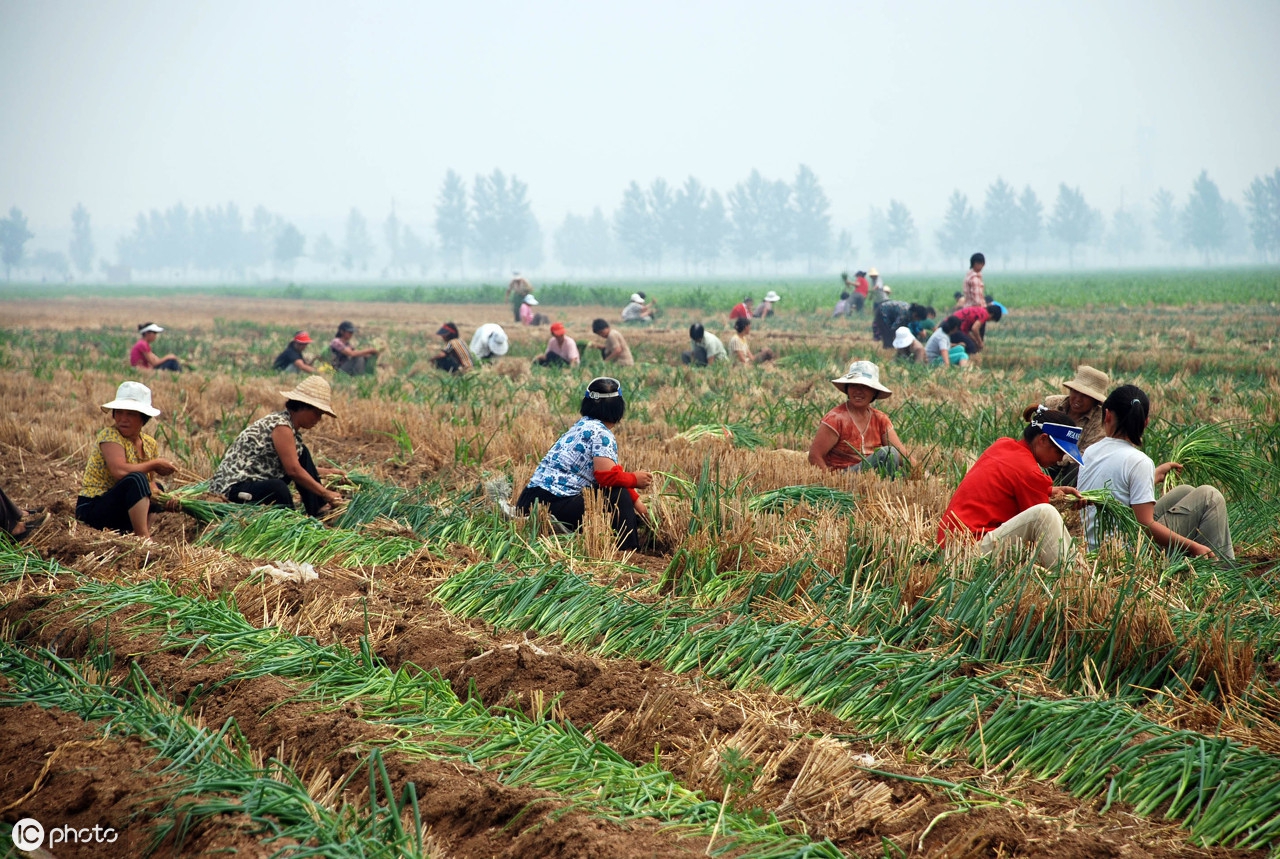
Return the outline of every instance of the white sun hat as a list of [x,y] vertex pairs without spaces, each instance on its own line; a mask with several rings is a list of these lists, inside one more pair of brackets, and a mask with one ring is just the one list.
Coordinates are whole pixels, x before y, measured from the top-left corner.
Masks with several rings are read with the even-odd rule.
[[150,323],[140,329],[139,330],[139,334],[143,334],[152,332],[159,333],[163,332],[165,329],[157,324],[153,323]]
[[508,337],[503,329],[497,326],[496,330],[491,331],[488,336],[488,347],[491,353],[496,356],[502,356],[507,354],[509,350],[509,342]]
[[766,294],[763,300],[767,302],[774,303],[780,301],[780,295],[775,291],[770,290]]
[[902,326],[896,329],[893,344],[893,348],[900,349],[907,347],[915,338],[906,326]]
[[847,385],[854,384],[863,385],[877,391],[876,400],[891,396],[892,391],[880,383],[878,366],[874,362],[866,361],[855,361],[850,364],[846,373],[839,378],[831,380],[834,385],[843,392]]
[[161,414],[161,410],[152,407],[152,395],[150,389],[144,384],[134,381],[125,381],[119,385],[115,399],[101,406],[102,412],[109,412],[116,409],[135,411],[151,417],[155,417]]
[[524,303],[531,306],[535,306],[539,304],[536,298],[531,294],[527,294],[523,300]]
[[630,302],[635,303],[644,304],[646,299],[637,293],[633,293],[630,297]]

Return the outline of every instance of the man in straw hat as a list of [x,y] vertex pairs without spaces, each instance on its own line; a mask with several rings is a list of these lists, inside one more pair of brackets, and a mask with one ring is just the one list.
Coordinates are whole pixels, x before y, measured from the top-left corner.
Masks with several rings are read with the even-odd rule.
[[[154,476],[174,474],[176,467],[170,460],[159,458],[157,439],[143,431],[144,425],[162,412],[152,404],[151,390],[141,382],[127,381],[119,385],[115,399],[101,406],[102,411],[112,415],[112,425],[99,431],[85,467],[75,513],[76,519],[94,528],[133,533],[142,538],[150,538],[149,521],[152,497],[158,489]],[[167,509],[176,510],[178,505],[174,500]]]
[[308,376],[293,389],[279,392],[285,399],[284,410],[267,415],[247,427],[230,446],[210,481],[210,491],[223,495],[231,502],[295,507],[289,484],[294,483],[307,515],[317,516],[342,499],[340,493],[328,489],[320,483],[320,475],[346,476],[339,469],[317,469],[310,452],[303,442],[301,432],[316,426],[325,415],[336,417],[331,405],[331,390],[328,381],[319,376]]
[[[1069,393],[1046,397],[1043,402],[1044,408],[1062,411],[1082,430],[1078,446],[1081,452],[1107,436],[1103,427],[1102,403],[1107,397],[1110,381],[1106,373],[1088,365],[1079,365],[1073,378],[1062,383]],[[1057,485],[1075,486],[1080,465],[1069,458],[1065,458],[1056,466],[1050,467],[1049,472]]]
[[880,382],[878,365],[869,361],[854,361],[842,377],[831,380],[834,386],[845,394],[846,401],[832,409],[823,417],[808,453],[809,463],[825,470],[861,471],[865,468],[878,469],[892,478],[903,463],[914,468],[914,462],[898,436],[889,417],[871,405],[874,401],[892,396],[892,391]]

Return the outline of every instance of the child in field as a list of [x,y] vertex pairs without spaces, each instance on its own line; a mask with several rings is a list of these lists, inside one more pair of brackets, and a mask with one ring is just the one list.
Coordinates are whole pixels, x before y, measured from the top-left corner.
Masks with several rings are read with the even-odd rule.
[[892,391],[880,383],[878,365],[868,361],[854,361],[843,376],[832,380],[833,385],[845,394],[846,402],[832,409],[823,417],[808,453],[809,464],[828,470],[860,471],[865,468],[881,470],[892,478],[903,463],[914,468],[913,460],[899,438],[889,417],[871,406],[874,401],[891,396]]
[[981,273],[985,265],[985,256],[981,253],[974,253],[970,258],[971,267],[964,280],[961,307],[985,307],[989,300],[985,295],[985,287]]
[[[1173,487],[1157,501],[1155,485],[1163,481],[1170,470],[1182,470],[1180,463],[1166,462],[1158,466],[1140,449],[1150,413],[1150,402],[1144,391],[1135,385],[1123,385],[1112,391],[1102,405],[1104,438],[1090,446],[1084,455],[1077,482],[1081,492],[1107,488],[1117,500],[1131,508],[1138,523],[1156,543],[1168,552],[1180,551],[1195,556],[1217,557],[1231,562],[1235,557],[1224,498],[1219,490],[1207,485]],[[1091,549],[1096,549],[1103,535],[1098,533],[1095,511],[1085,508],[1086,535]]]
[[535,504],[544,505],[555,520],[574,530],[579,529],[585,510],[584,490],[598,487],[604,494],[620,550],[638,549],[637,517],[647,517],[647,510],[635,490],[649,487],[652,477],[648,471],[626,472],[618,462],[618,445],[612,429],[624,416],[626,407],[619,380],[600,376],[588,384],[580,407],[581,419],[559,438],[542,460],[517,500],[516,509],[527,515]]
[[1079,492],[1071,487],[1055,487],[1042,469],[1058,462],[1064,454],[1078,461],[1079,453],[1076,445],[1080,431],[1064,413],[1041,408],[1031,415],[1021,439],[1001,438],[987,448],[963,478],[944,513],[936,533],[940,546],[961,536],[978,540],[981,551],[988,555],[1007,542],[1017,542],[1036,548],[1036,562],[1045,567],[1054,567],[1063,559],[1077,557],[1074,544],[1059,512],[1049,503],[1052,499],[1070,496],[1079,498]]

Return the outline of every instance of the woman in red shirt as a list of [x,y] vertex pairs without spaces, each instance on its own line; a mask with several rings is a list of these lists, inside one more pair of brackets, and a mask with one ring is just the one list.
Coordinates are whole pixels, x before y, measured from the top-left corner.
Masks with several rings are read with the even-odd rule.
[[809,463],[824,469],[858,471],[865,468],[879,469],[892,477],[904,462],[914,468],[914,463],[898,436],[889,417],[884,413],[870,406],[873,401],[891,396],[892,391],[880,383],[878,365],[868,361],[854,361],[845,375],[831,382],[846,394],[846,402],[832,409],[823,418],[808,453]]
[[962,480],[943,515],[937,534],[938,544],[944,544],[960,536],[979,540],[982,553],[988,554],[1007,541],[1015,540],[1036,548],[1036,562],[1045,567],[1053,567],[1065,556],[1075,556],[1074,543],[1057,510],[1048,502],[1069,495],[1079,499],[1081,494],[1073,487],[1053,485],[1044,468],[1057,464],[1065,453],[1078,463],[1080,456],[1077,445],[1081,431],[1065,413],[1040,407],[1033,413],[1021,439],[1000,438],[984,451]]

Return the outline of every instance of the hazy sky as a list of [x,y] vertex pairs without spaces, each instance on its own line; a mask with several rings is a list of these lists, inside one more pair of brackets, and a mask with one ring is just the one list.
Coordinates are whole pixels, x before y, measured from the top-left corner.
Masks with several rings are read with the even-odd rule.
[[1090,203],[1108,212],[1165,184],[1183,198],[1202,167],[1236,200],[1252,178],[1280,167],[1280,0],[1001,2],[592,2],[129,2],[0,0],[0,207],[21,206],[35,228],[64,229],[77,201],[89,207],[96,228],[126,227],[141,208],[237,202],[246,211],[258,202],[304,226],[340,222],[352,204],[379,224],[394,200],[405,220],[425,233],[444,171],[452,166],[468,178],[498,167],[523,179],[548,235],[568,211],[615,208],[628,180],[694,176],[723,191],[757,167],[769,178],[791,178],[800,162],[813,167],[830,196],[837,227],[865,220],[868,207],[899,198],[924,222],[939,215],[954,187],[976,200],[999,174],[1019,188],[1028,183],[1050,204],[1060,181],[1081,186]]

